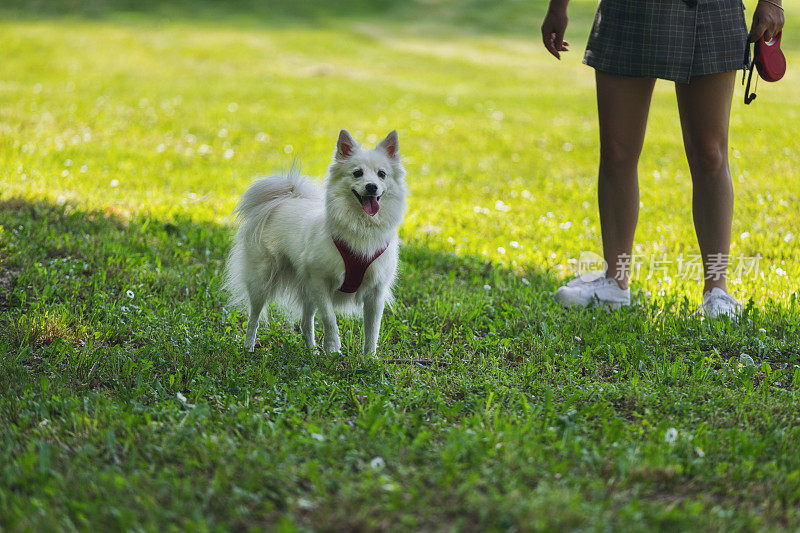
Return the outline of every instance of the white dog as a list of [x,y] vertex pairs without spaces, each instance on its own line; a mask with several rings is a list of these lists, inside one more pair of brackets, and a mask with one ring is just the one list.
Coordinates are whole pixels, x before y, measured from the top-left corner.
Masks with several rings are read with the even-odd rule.
[[341,352],[341,344],[335,312],[350,315],[364,314],[364,354],[375,353],[385,302],[392,300],[391,288],[396,276],[398,261],[398,227],[404,215],[407,193],[404,170],[400,160],[397,134],[394,130],[372,150],[363,150],[347,131],[341,130],[324,190],[294,169],[287,174],[269,177],[255,182],[243,196],[236,209],[240,225],[226,267],[226,288],[230,294],[232,303],[249,307],[249,317],[245,341],[245,348],[253,352],[259,322],[267,300],[276,303],[293,319],[300,317],[306,347],[315,347],[314,318],[318,312],[324,328],[324,350],[329,353]]

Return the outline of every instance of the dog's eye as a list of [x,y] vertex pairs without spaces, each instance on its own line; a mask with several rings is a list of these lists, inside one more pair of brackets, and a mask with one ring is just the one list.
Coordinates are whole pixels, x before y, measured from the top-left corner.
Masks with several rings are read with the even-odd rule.
[[353,176],[357,178],[359,178],[363,176],[363,170],[361,169],[355,169],[357,170],[353,171]]
[[386,172],[382,170],[380,170],[377,172],[378,178],[379,176],[382,180],[383,179],[386,177]]

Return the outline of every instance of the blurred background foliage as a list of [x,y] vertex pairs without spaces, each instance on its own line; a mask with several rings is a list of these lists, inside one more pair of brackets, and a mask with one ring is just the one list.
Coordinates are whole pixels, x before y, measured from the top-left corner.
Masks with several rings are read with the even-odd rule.
[[[316,0],[45,0],[1,0],[0,12],[5,18],[55,16],[67,16],[90,18],[138,14],[158,15],[170,19],[215,20],[226,19],[237,20],[243,18],[255,23],[317,23],[342,19],[381,17],[404,22],[433,21],[442,25],[451,25],[462,30],[473,30],[497,32],[536,32],[547,2],[542,0],[341,0],[328,2]],[[577,4],[588,4],[594,1],[578,0]],[[578,16],[585,19],[585,13],[579,11]]]

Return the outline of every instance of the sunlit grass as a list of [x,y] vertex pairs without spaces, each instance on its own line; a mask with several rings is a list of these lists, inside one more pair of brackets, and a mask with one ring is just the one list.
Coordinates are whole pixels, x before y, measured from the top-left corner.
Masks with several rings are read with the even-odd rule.
[[[187,22],[148,24],[138,18],[121,22],[62,21],[5,23],[2,146],[5,195],[43,196],[93,207],[111,206],[124,212],[182,213],[199,220],[227,221],[237,197],[255,175],[273,172],[299,156],[307,173],[322,178],[338,128],[347,128],[369,145],[391,128],[399,131],[414,196],[402,235],[437,250],[482,255],[512,267],[554,270],[567,277],[581,250],[600,251],[594,191],[597,143],[592,71],[580,63],[586,26],[570,27],[574,50],[559,64],[542,51],[533,26],[531,37],[447,34],[389,23],[330,24],[326,29],[194,25]],[[731,128],[732,169],[737,197],[732,253],[736,258],[761,256],[758,278],[732,279],[736,295],[763,304],[770,298],[784,300],[794,288],[800,256],[800,222],[793,207],[798,201],[796,126],[799,112],[793,47],[787,42],[790,69],[784,82],[760,86],[760,100],[745,108],[738,90]],[[671,83],[658,84],[641,165],[642,208],[636,251],[643,256],[639,287],[697,296],[696,283],[679,279],[676,260],[697,253],[690,208],[691,185],[682,150],[676,106]],[[672,261],[665,274],[648,276],[651,261]],[[579,2],[573,8],[584,23],[592,6]]]
[[[633,286],[650,292],[651,301],[618,312],[563,310],[550,296],[583,250],[601,251],[595,196],[597,137],[592,70],[579,63],[595,2],[571,1],[570,54],[558,63],[537,42],[542,2],[442,0],[369,10],[356,0],[343,13],[309,0],[277,1],[230,12],[200,1],[196,13],[177,0],[120,14],[113,1],[91,0],[79,15],[53,16],[54,7],[10,12],[0,29],[0,530],[228,530],[297,528],[355,530],[746,530],[796,528],[800,521],[800,456],[797,452],[800,373],[798,154],[798,5],[787,5],[787,78],[776,85],[760,84],[757,102],[745,108],[738,87],[731,130],[731,167],[737,197],[733,259],[760,257],[757,272],[732,273],[731,288],[748,305],[741,322],[705,321],[696,314],[700,284],[681,278],[677,259],[692,260],[697,249],[691,219],[691,191],[671,83],[658,83],[641,167],[642,209],[636,249],[643,264]],[[307,173],[322,179],[341,127],[369,146],[397,128],[411,188],[395,307],[385,313],[378,359],[361,358],[359,322],[342,320],[343,358],[307,351],[294,328],[278,318],[262,328],[256,354],[241,351],[243,315],[226,307],[220,279],[230,240],[231,209],[252,179],[301,160]]]

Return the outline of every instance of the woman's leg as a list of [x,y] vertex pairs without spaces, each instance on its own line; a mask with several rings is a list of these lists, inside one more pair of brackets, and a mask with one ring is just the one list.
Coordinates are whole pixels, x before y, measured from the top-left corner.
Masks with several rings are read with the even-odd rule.
[[597,71],[596,78],[600,142],[600,160],[598,180],[598,197],[604,256],[607,266],[606,277],[615,279],[622,290],[628,288],[633,241],[639,213],[638,160],[643,144],[649,108],[655,79],[616,76]]
[[688,84],[675,84],[685,148],[693,183],[693,217],[704,268],[704,293],[717,287],[727,292],[726,275],[730,245],[733,207],[733,192],[728,162],[728,131],[735,77],[735,72],[693,77]]

